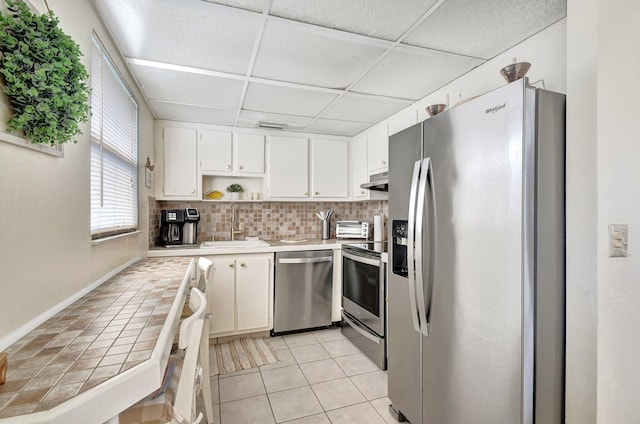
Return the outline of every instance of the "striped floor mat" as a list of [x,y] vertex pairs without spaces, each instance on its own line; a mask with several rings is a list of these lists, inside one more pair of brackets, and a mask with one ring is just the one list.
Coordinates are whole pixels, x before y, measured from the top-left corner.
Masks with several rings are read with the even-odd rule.
[[224,343],[210,345],[210,373],[212,376],[256,367],[276,362],[277,359],[262,338],[243,337],[243,338],[234,339]]

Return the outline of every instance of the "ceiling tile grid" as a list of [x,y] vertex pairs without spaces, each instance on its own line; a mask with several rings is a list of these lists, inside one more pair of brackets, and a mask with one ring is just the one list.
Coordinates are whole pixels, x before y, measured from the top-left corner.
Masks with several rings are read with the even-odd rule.
[[472,69],[566,16],[566,0],[319,0],[313,1],[283,0],[92,0],[128,64],[155,116],[161,119],[244,127],[252,127],[263,121],[287,124],[286,130],[352,136],[381,121]]

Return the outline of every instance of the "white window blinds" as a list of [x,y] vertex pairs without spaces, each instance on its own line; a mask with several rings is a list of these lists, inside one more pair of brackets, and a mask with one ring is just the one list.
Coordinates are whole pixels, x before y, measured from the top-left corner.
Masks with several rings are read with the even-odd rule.
[[96,239],[137,230],[137,163],[138,131],[138,104],[118,73],[95,34],[93,40],[91,75],[91,225],[92,239]]

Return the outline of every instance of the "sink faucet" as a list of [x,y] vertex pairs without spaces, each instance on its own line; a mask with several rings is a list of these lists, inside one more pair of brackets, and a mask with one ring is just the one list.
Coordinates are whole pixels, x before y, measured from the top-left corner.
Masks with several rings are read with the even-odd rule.
[[235,202],[232,202],[231,221],[231,225],[230,238],[231,240],[235,240],[235,235],[237,234],[241,234],[242,232],[242,227],[241,223],[238,223],[237,229],[236,226],[236,222],[237,218],[236,213],[236,206]]

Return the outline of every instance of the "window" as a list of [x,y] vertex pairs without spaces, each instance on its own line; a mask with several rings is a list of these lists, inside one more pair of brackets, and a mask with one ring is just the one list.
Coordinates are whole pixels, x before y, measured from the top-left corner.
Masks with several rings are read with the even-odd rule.
[[137,230],[137,170],[138,126],[138,104],[116,69],[95,33],[92,38],[91,95],[91,227],[92,239],[98,239]]

